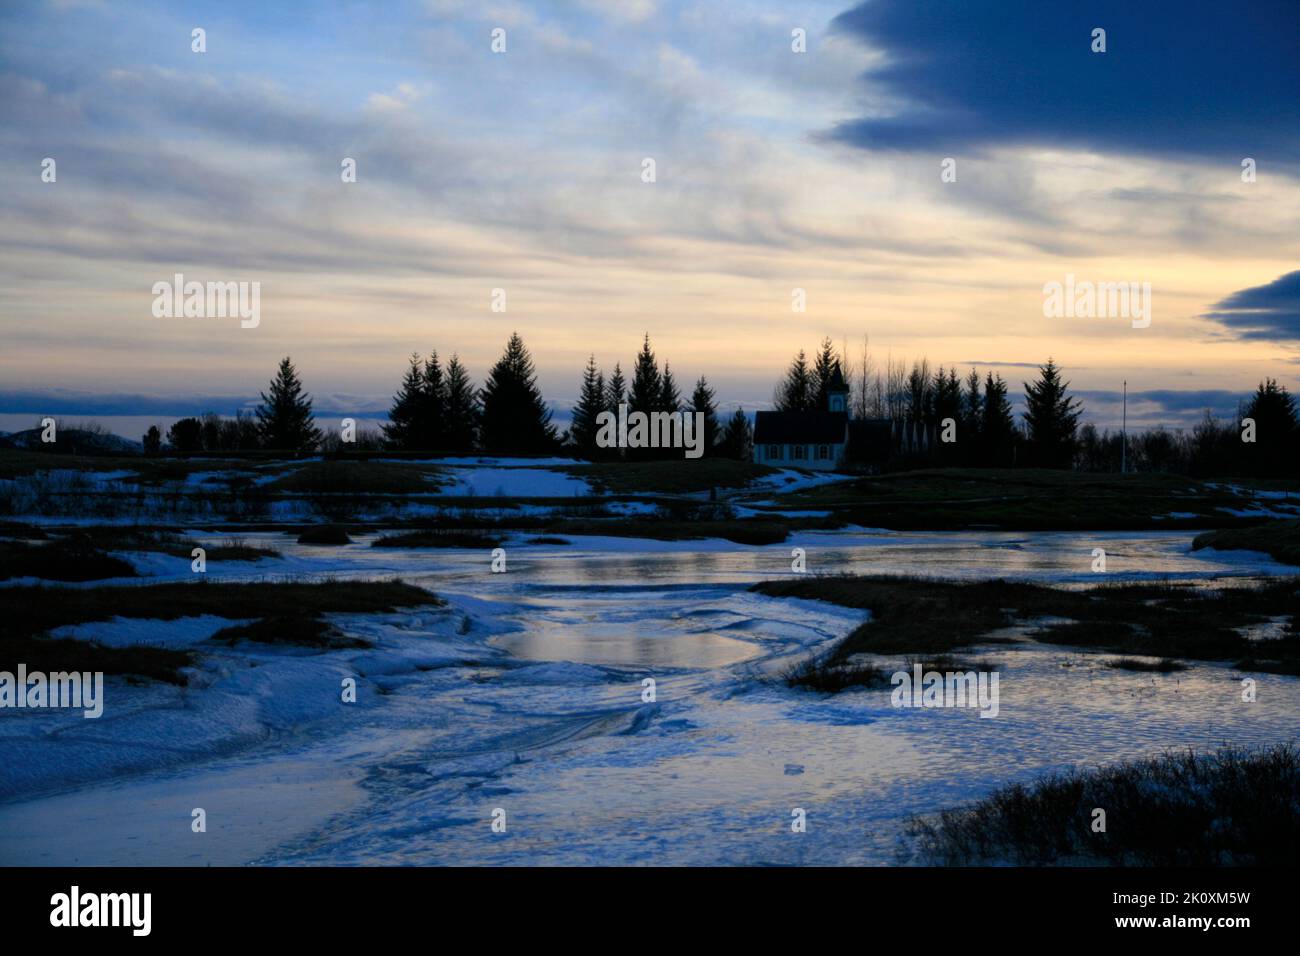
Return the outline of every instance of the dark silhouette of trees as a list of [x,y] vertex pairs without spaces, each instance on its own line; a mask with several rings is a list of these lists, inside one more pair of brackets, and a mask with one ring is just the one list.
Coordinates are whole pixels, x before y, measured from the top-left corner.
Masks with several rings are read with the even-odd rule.
[[616,363],[607,385],[606,404],[606,409],[616,415],[618,414],[618,406],[627,400],[627,391],[625,379],[620,364]]
[[480,393],[482,410],[481,442],[485,451],[498,454],[539,454],[555,450],[559,440],[537,383],[535,369],[530,355],[518,333],[512,333],[502,356],[492,368]]
[[701,375],[695,386],[691,399],[690,413],[703,413],[704,455],[708,456],[718,454],[720,444],[722,440],[721,427],[718,421],[714,390],[709,386],[705,377]]
[[1242,418],[1254,420],[1254,442],[1240,441],[1240,449],[1246,473],[1260,476],[1275,477],[1293,473],[1297,462],[1298,423],[1295,399],[1283,385],[1270,378],[1262,381],[1242,412]]
[[414,353],[410,356],[408,367],[398,392],[395,396],[389,412],[389,423],[383,426],[385,441],[392,450],[413,451],[417,446],[421,432],[422,396],[425,381],[422,363],[418,354]]
[[[657,411],[677,411],[680,404],[680,397],[670,371],[665,367],[665,374],[661,374],[647,333],[643,340],[643,345],[634,362],[633,378],[627,401],[630,412],[643,412],[648,416]],[[672,449],[642,447],[625,449],[624,455],[630,459],[643,460],[675,456]]]
[[440,450],[444,449],[447,430],[446,413],[446,384],[440,360],[437,351],[433,350],[423,366],[423,382],[419,403],[419,420],[421,424],[418,447],[431,450]]
[[984,467],[1008,467],[1012,466],[1017,434],[1013,414],[1008,397],[1008,388],[1001,376],[988,372],[985,380],[979,439],[978,464]]
[[458,355],[453,354],[446,371],[444,410],[445,428],[443,446],[446,451],[460,453],[472,451],[478,440],[480,413],[478,397],[466,369],[460,361]]
[[670,412],[678,411],[681,406],[681,397],[670,369],[669,363],[665,360],[661,382],[660,397],[658,405],[659,410]]
[[311,398],[304,393],[296,371],[289,357],[285,357],[280,363],[275,378],[270,382],[270,391],[261,393],[261,403],[256,410],[258,428],[263,446],[273,450],[311,451],[321,442],[322,432],[315,426]]
[[[932,452],[936,461],[943,465],[957,465],[964,459],[967,446],[972,442],[972,437],[965,434],[960,426],[963,404],[961,386],[954,368],[946,371],[941,366],[936,372],[931,389],[932,399],[932,420],[929,425],[933,438]],[[941,441],[945,430],[943,422],[950,418],[956,426],[954,434],[955,441],[948,443]]]
[[386,446],[393,450],[463,452],[472,450],[476,442],[479,423],[478,399],[468,375],[458,356],[454,355],[444,371],[435,349],[425,361],[417,353],[410,356],[407,370],[389,413],[389,423],[383,427]]
[[753,444],[752,439],[752,428],[742,409],[738,409],[728,422],[724,432],[719,451],[720,456],[743,461],[748,460],[752,457]]
[[174,422],[168,431],[167,441],[172,451],[182,454],[190,454],[203,450],[202,440],[203,436],[202,424],[198,418],[192,417],[187,417]]
[[151,425],[143,437],[142,442],[143,454],[150,456],[155,456],[160,453],[162,445],[162,436],[160,431],[156,425]]
[[639,411],[648,414],[659,409],[662,398],[662,380],[654,353],[650,345],[647,333],[641,350],[638,354],[634,364],[632,385],[628,397],[629,411]]
[[816,391],[813,374],[809,368],[805,352],[801,349],[793,360],[784,378],[777,386],[774,396],[774,404],[777,411],[807,411],[815,409]]
[[829,408],[828,399],[830,382],[839,359],[835,351],[832,341],[829,337],[825,337],[820,344],[819,349],[815,357],[812,374],[811,408],[815,410],[825,410]]
[[603,450],[597,447],[596,441],[598,430],[597,417],[606,407],[607,399],[603,374],[598,368],[593,354],[585,367],[579,397],[574,409],[570,431],[572,441],[579,455],[589,460],[595,460]]
[[1062,381],[1059,369],[1050,357],[1048,363],[1040,368],[1040,376],[1037,382],[1024,384],[1027,405],[1024,417],[1026,428],[1028,464],[1038,467],[1059,469],[1071,467],[1075,453],[1077,424],[1082,411],[1077,402],[1067,394],[1068,382]]

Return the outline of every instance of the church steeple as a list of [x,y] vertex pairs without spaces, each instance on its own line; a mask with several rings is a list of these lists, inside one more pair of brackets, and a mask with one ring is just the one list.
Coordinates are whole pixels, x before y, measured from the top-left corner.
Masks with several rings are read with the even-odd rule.
[[835,412],[847,412],[847,402],[850,389],[846,383],[838,359],[834,365],[827,386],[827,397],[828,411]]

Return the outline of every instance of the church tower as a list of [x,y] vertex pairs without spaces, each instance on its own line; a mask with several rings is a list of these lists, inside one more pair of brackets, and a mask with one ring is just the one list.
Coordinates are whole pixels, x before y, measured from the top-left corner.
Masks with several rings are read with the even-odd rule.
[[833,370],[827,385],[827,395],[828,411],[847,413],[847,403],[850,389],[844,379],[838,360],[834,366]]

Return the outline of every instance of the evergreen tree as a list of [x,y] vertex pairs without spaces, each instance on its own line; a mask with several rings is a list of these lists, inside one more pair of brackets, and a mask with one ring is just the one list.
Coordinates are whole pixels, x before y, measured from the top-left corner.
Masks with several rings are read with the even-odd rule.
[[605,409],[617,416],[619,405],[626,400],[626,382],[619,363],[617,363],[607,384]]
[[[633,377],[627,400],[630,412],[643,412],[648,416],[654,412],[660,410],[663,397],[663,384],[654,353],[651,348],[647,333],[644,339],[642,348],[638,354],[634,364]],[[659,449],[643,447],[626,449],[624,454],[627,458],[637,460],[647,460],[662,456],[664,452]]]
[[813,410],[816,394],[812,374],[809,369],[805,352],[801,350],[793,360],[784,380],[777,386],[774,398],[774,405],[778,411],[804,411]]
[[829,393],[828,388],[838,362],[832,341],[829,337],[824,337],[814,361],[812,407],[817,410],[829,410]]
[[289,357],[285,357],[279,364],[276,376],[270,383],[270,391],[261,393],[261,402],[256,411],[259,432],[264,447],[282,451],[311,451],[321,442],[322,434],[314,423],[311,398],[304,393],[296,371]]
[[1011,465],[1016,436],[1014,419],[1008,396],[1008,386],[1001,377],[988,372],[985,382],[985,390],[980,428],[980,446],[979,463],[986,467],[1007,467]]
[[1024,383],[1027,407],[1024,414],[1028,435],[1028,448],[1032,465],[1048,468],[1070,468],[1075,450],[1077,423],[1083,409],[1067,393],[1068,383],[1061,380],[1060,370],[1050,357],[1048,363],[1040,368],[1040,379],[1034,383]]
[[597,417],[605,409],[606,399],[603,375],[599,370],[592,354],[584,370],[578,402],[575,406],[570,430],[573,443],[581,456],[593,461],[601,450],[597,448],[596,440],[598,432]]
[[650,346],[648,334],[645,335],[642,348],[635,361],[632,385],[628,398],[629,411],[640,411],[648,414],[659,409],[662,398],[662,381],[655,356]]
[[707,456],[717,454],[722,437],[720,425],[718,421],[714,390],[709,386],[705,377],[701,376],[695,386],[691,399],[690,413],[703,413],[704,454]]
[[722,456],[736,460],[747,461],[752,455],[752,430],[749,422],[742,409],[738,409],[727,424],[723,437],[720,451]]
[[[954,368],[946,371],[940,366],[935,376],[932,388],[933,425],[933,442],[930,447],[934,457],[944,464],[955,464],[970,438],[964,434],[959,424],[962,416],[962,399],[961,386]],[[946,443],[942,441],[945,419],[951,419],[958,424],[955,435],[956,442]]]
[[678,411],[681,407],[681,398],[668,362],[665,362],[661,383],[659,406],[661,410],[668,412]]
[[984,402],[980,388],[980,379],[977,369],[972,368],[966,380],[966,386],[962,398],[962,408],[960,418],[966,453],[963,457],[970,464],[977,463],[982,430],[983,406]]
[[1253,420],[1255,427],[1255,442],[1241,442],[1249,474],[1273,477],[1287,475],[1292,472],[1297,460],[1298,421],[1295,399],[1284,386],[1279,386],[1276,380],[1269,378],[1260,384],[1243,411],[1241,417]]
[[413,353],[409,360],[409,366],[389,413],[389,423],[383,426],[386,445],[392,450],[409,451],[417,449],[421,428],[421,417],[425,379],[420,357]]
[[496,454],[536,454],[554,450],[559,439],[536,381],[535,369],[529,353],[518,333],[512,333],[503,355],[490,371],[481,393],[481,439],[484,450]]
[[442,450],[446,439],[446,384],[438,354],[435,349],[424,364],[419,417],[419,439],[421,448],[436,451]]
[[156,425],[151,425],[143,437],[142,443],[144,455],[154,456],[159,454],[161,450],[162,440],[161,432]]
[[446,451],[459,453],[471,451],[477,443],[480,413],[477,397],[468,374],[457,355],[453,355],[446,369],[444,419],[446,425],[443,445]]

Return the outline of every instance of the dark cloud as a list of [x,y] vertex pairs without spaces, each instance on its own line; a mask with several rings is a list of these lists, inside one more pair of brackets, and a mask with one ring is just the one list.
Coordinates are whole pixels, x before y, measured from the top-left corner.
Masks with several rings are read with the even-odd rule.
[[1259,339],[1283,342],[1300,342],[1300,269],[1286,274],[1267,284],[1238,291],[1219,302],[1204,316],[1217,322],[1238,339]]
[[[839,124],[830,137],[866,149],[958,151],[1019,143],[1120,153],[1159,154],[1205,158],[1237,164],[1242,157],[1295,165],[1300,156],[1300,5],[1293,0],[1261,0],[1244,5],[1214,0],[1099,0],[1084,5],[1015,0],[986,4],[958,0],[870,0],[835,18],[834,27],[885,53],[884,65],[863,77],[892,106],[891,115],[866,117]],[[1107,52],[1091,53],[1091,32],[1096,26],[1106,29]]]

